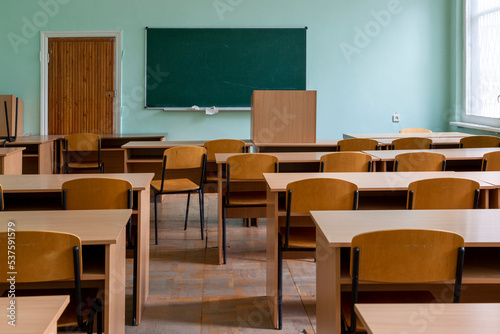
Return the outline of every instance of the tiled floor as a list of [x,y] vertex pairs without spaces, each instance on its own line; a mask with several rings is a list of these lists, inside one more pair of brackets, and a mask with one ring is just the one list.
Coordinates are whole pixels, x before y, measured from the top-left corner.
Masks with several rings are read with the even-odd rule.
[[[187,231],[183,230],[186,197],[181,195],[169,196],[159,211],[159,244],[154,246],[154,229],[151,230],[150,273],[150,293],[141,324],[135,327],[130,326],[131,277],[132,263],[128,261],[127,320],[126,334],[145,333],[149,334],[166,333],[281,333],[273,329],[265,296],[265,220],[259,220],[259,227],[244,227],[241,219],[228,219],[228,246],[227,265],[216,265],[217,202],[215,194],[206,194],[205,217],[207,217],[208,242],[200,240],[199,217],[197,201],[191,200],[190,217]],[[311,260],[284,260],[284,316],[282,333],[315,333],[315,263]],[[150,217],[154,218],[153,210]]]

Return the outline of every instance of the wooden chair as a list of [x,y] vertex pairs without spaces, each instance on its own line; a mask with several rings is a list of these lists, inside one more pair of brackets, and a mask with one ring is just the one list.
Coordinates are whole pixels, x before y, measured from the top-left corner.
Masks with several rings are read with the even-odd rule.
[[428,138],[414,137],[408,137],[406,138],[402,138],[396,139],[392,141],[392,149],[395,150],[419,149],[432,149],[432,139]]
[[[82,178],[67,181],[62,184],[62,201],[64,210],[96,210],[119,209],[132,209],[132,186],[130,182],[126,180],[109,178]],[[137,232],[133,238],[131,218],[127,225],[127,248],[134,250],[133,285],[133,301],[132,305],[133,311],[133,323],[136,324],[135,313],[136,304],[137,268]]]
[[321,156],[320,163],[320,172],[372,172],[372,158],[370,155],[360,152],[334,152]]
[[[222,223],[223,263],[226,264],[226,212],[228,208],[240,208],[265,207],[267,203],[267,194],[265,188],[263,173],[271,173],[278,172],[278,158],[273,155],[258,153],[236,155],[229,157],[226,162],[226,186],[222,201],[223,210]],[[238,182],[253,183],[251,191],[247,189],[243,190],[238,189]],[[246,216],[244,218],[254,218]]]
[[75,170],[90,170],[94,169],[98,170],[102,173],[104,173],[104,165],[101,159],[101,139],[99,135],[90,133],[77,133],[75,134],[68,135],[64,138],[66,150],[66,161],[64,165],[64,173],[68,173]]
[[481,171],[500,171],[500,151],[496,152],[490,152],[483,155]]
[[359,281],[366,281],[378,283],[409,284],[418,284],[454,280],[454,286],[453,303],[460,302],[461,287],[464,258],[464,240],[462,236],[451,232],[432,230],[423,230],[401,229],[370,232],[361,234],[354,237],[351,244],[351,265],[350,272],[352,279],[352,293],[344,292],[341,297],[342,319],[344,330],[350,333],[354,333],[358,330],[364,330],[354,311],[354,304],[359,303],[425,303],[438,302],[429,291],[358,291]]
[[432,133],[432,131],[427,129],[421,128],[405,128],[400,130],[399,133]]
[[4,204],[3,189],[1,185],[0,186],[0,211],[3,211],[4,209]]
[[435,178],[433,179],[425,179],[412,182],[408,187],[407,208],[410,209],[473,209],[478,208],[480,184],[474,180],[459,178]]
[[460,148],[478,148],[495,147],[499,147],[500,145],[500,137],[492,136],[482,135],[480,136],[472,136],[464,137],[460,139]]
[[204,239],[203,229],[204,227],[204,206],[203,191],[206,163],[206,150],[204,147],[192,146],[180,146],[167,149],[164,152],[163,159],[162,176],[161,180],[152,180],[151,185],[154,195],[155,227],[155,244],[158,244],[158,223],[157,200],[160,195],[169,194],[188,193],[184,230],[186,230],[189,210],[190,194],[196,191],[199,195],[201,238]]
[[245,142],[241,140],[231,139],[220,139],[216,140],[205,142],[204,146],[207,151],[207,169],[205,183],[216,183],[218,180],[217,170],[209,170],[209,164],[215,162],[215,153],[244,153],[245,149]]
[[347,139],[339,140],[337,144],[337,151],[357,151],[372,150],[376,150],[379,148],[378,141],[373,139],[359,138],[351,138]]
[[[17,273],[15,279],[17,285],[16,296],[51,295],[70,295],[70,303],[59,319],[58,326],[61,330],[83,331],[87,333],[93,333],[94,321],[97,318],[97,332],[102,334],[102,300],[96,298],[99,288],[91,288],[83,289],[81,284],[82,264],[81,242],[78,236],[69,233],[40,231],[16,231],[15,236],[15,269]],[[8,265],[8,255],[6,251],[0,253],[0,282],[10,284],[8,272],[12,271]],[[48,289],[21,289],[20,283],[43,283],[45,282],[56,282]],[[61,283],[61,281],[74,280],[74,288],[57,288]],[[9,238],[9,232],[0,232],[0,244],[7,245]]]
[[280,227],[279,237],[278,258],[278,292],[279,328],[282,329],[282,311],[283,269],[283,253],[290,251],[315,251],[316,247],[316,230],[311,221],[311,226],[292,226],[291,223],[292,216],[308,216],[310,211],[315,210],[356,210],[358,205],[358,189],[357,185],[347,181],[339,179],[325,179],[308,179],[292,182],[287,185],[286,194],[286,221],[285,226]]
[[413,152],[409,153],[404,153],[396,155],[394,162],[394,172],[419,171],[444,171],[446,168],[446,162],[445,157],[443,154],[428,152]]

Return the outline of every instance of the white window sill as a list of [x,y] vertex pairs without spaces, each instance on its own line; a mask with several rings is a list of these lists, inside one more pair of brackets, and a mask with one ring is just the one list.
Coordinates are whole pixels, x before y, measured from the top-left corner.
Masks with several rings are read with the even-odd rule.
[[484,131],[500,133],[500,129],[499,127],[495,127],[477,124],[472,123],[458,122],[450,122],[450,125],[456,126],[462,128],[467,128],[480,130]]

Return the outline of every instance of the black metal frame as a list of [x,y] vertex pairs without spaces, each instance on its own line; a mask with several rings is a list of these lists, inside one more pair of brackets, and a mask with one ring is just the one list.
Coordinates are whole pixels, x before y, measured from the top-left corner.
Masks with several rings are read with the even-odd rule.
[[164,154],[163,161],[162,176],[161,185],[159,190],[152,186],[151,189],[153,190],[154,200],[155,224],[155,244],[158,245],[158,223],[157,204],[157,200],[158,196],[165,194],[188,193],[186,212],[185,221],[184,231],[187,229],[187,225],[189,209],[190,197],[191,193],[198,193],[199,195],[200,216],[201,236],[201,240],[204,240],[204,231],[203,233],[204,225],[204,182],[206,175],[206,152],[203,156],[201,175],[200,181],[199,188],[191,191],[165,192],[163,190],[165,179],[166,164],[167,158]]
[[[68,147],[68,140],[66,139],[63,141],[65,142],[66,150],[66,161],[63,170],[64,174],[68,174],[70,171],[75,170],[89,170],[96,169],[100,170],[101,174],[104,173],[104,164],[101,159],[101,139],[98,139],[98,166],[96,167],[90,167],[74,168],[70,168],[69,165],[70,161],[69,160],[69,156],[70,156]],[[73,152],[79,152],[77,151],[70,151]]]
[[[347,325],[349,333],[356,333],[356,328],[357,316],[355,310],[355,305],[358,301],[359,285],[359,262],[360,250],[357,246],[353,250],[353,255],[352,264],[353,268],[352,279],[351,310],[351,324]],[[465,251],[464,247],[459,247],[457,251],[457,264],[455,278],[454,292],[453,303],[459,303],[461,294],[462,278],[464,262],[464,257]],[[342,330],[344,331],[345,323],[343,322]]]
[[[283,248],[283,241],[281,233],[278,234],[278,243],[279,241],[278,250],[278,329],[282,329],[283,307],[282,303],[283,277],[283,252],[288,251],[315,251],[315,248],[302,248],[298,249],[292,248],[288,248],[289,235],[290,229],[291,206],[292,200],[292,191],[288,190],[287,194],[286,213],[286,225],[285,242]],[[359,197],[359,191],[355,189],[354,193],[353,206],[353,210],[357,209]]]
[[17,134],[18,116],[18,109],[19,99],[20,98],[16,97],[16,101],[15,120],[15,132],[14,136],[11,136],[10,131],[10,127],[8,113],[7,103],[5,100],[4,103],[5,115],[7,136],[4,136],[0,137],[0,139],[4,139],[3,146],[4,147],[6,147],[7,142],[15,142],[17,138]]
[[[226,192],[222,200],[222,237],[223,259],[223,264],[226,264],[226,208],[245,207],[264,207],[267,205],[231,205],[230,202],[230,163],[226,163]],[[279,172],[278,171],[278,162],[275,162],[275,173]]]

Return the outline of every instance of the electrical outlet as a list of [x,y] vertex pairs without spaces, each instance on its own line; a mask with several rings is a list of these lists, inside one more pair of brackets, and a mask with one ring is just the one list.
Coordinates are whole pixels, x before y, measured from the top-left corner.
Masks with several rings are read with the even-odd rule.
[[392,122],[399,122],[400,120],[400,115],[396,113],[392,115]]

